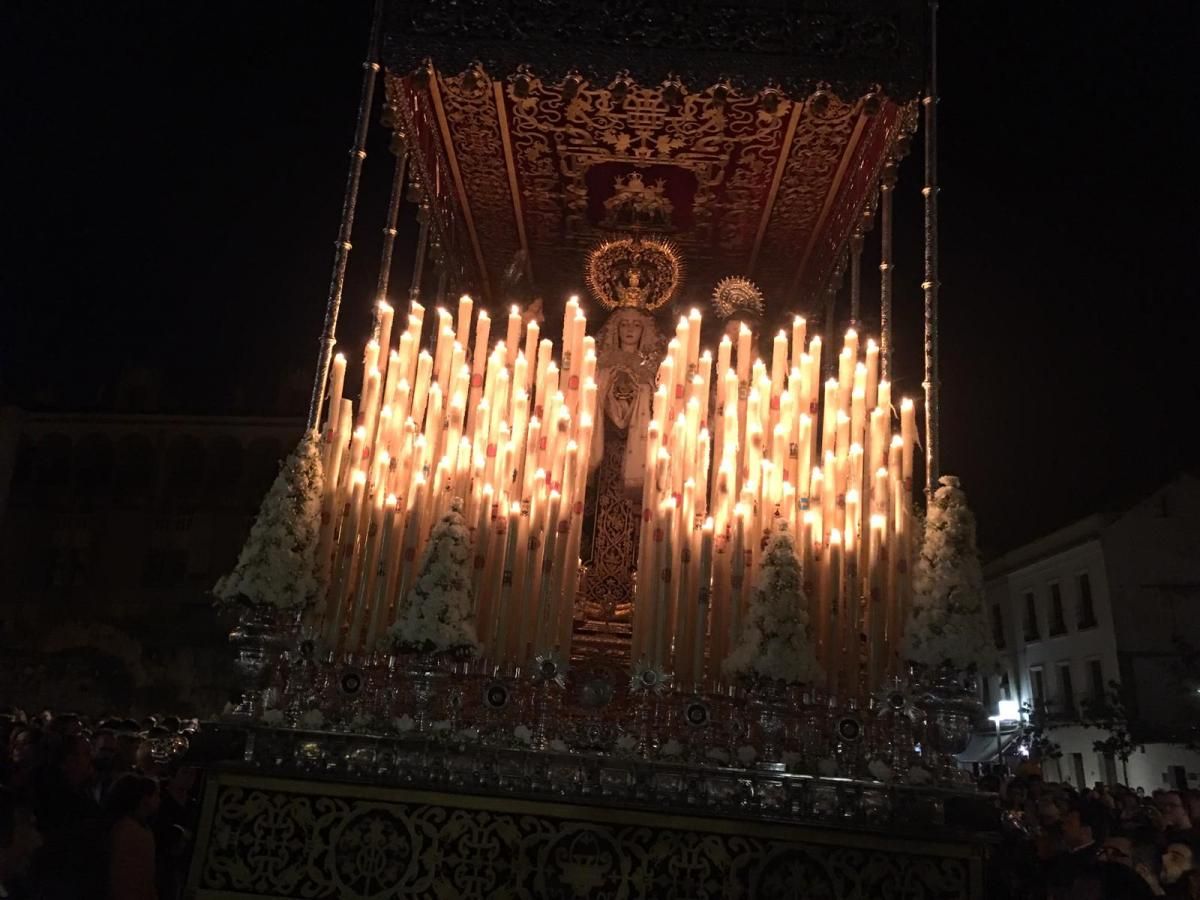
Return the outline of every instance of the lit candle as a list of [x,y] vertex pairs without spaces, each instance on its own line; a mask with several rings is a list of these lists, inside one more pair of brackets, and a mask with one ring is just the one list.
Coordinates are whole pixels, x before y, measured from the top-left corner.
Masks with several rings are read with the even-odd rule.
[[872,692],[879,687],[884,661],[886,613],[883,597],[883,552],[886,516],[877,514],[871,516],[868,548],[869,568],[867,583],[867,597],[866,610],[868,642],[868,672],[867,689]]
[[694,681],[698,684],[701,680],[704,668],[704,646],[709,613],[711,608],[714,541],[714,519],[707,516],[701,529],[697,587],[697,609],[692,647],[693,656],[691,670]]
[[462,294],[459,300],[455,336],[455,340],[464,348],[468,346],[469,341],[473,300],[468,294]]
[[770,395],[772,408],[776,408],[779,396],[782,392],[787,371],[788,349],[788,338],[786,333],[782,328],[774,338],[773,345],[772,361],[770,373],[771,387]]
[[748,566],[746,547],[746,519],[748,511],[743,504],[739,503],[734,507],[732,549],[729,561],[730,567],[729,638],[732,643],[740,639],[742,628],[742,616]]
[[501,666],[506,666],[513,657],[510,651],[510,645],[513,641],[510,633],[515,625],[519,625],[514,614],[513,588],[516,575],[517,553],[520,540],[521,505],[518,501],[510,500],[508,507],[505,541],[505,551],[503,556],[500,595],[495,612],[495,645],[492,651],[493,662]]
[[850,328],[846,331],[844,347],[849,353],[852,368],[857,361],[858,353],[859,337],[856,329]]
[[666,664],[667,642],[669,637],[668,626],[668,617],[672,610],[673,602],[672,566],[674,557],[673,534],[675,527],[676,501],[672,495],[660,505],[659,526],[655,534],[655,541],[658,548],[658,589],[655,604],[655,622],[654,637],[651,650],[651,664],[656,667],[662,667]]
[[[524,355],[528,366],[536,367],[540,332],[540,326],[536,320],[530,320],[526,326],[526,334],[524,348]],[[521,385],[527,392],[534,386],[529,381],[529,375],[527,371],[525,384]]]
[[519,345],[521,326],[521,317],[519,307],[513,304],[510,309],[507,326],[505,345],[507,354],[505,364],[511,366],[515,360]]
[[869,339],[867,343],[866,356],[866,375],[865,382],[866,404],[869,409],[875,408],[878,403],[879,369],[879,347],[873,339]]
[[411,416],[417,424],[419,429],[423,430],[425,418],[425,409],[433,368],[433,358],[428,352],[423,350],[418,356],[417,369],[412,398]]
[[840,596],[843,553],[841,532],[835,528],[830,531],[829,545],[823,568],[821,627],[821,645],[824,649],[824,663],[828,678],[827,692],[837,694],[838,700],[844,703],[847,698],[842,693],[838,693],[837,673],[843,652],[841,644],[841,619],[844,615],[840,607]]
[[[361,553],[362,561],[358,574],[358,585],[355,591],[346,644],[346,651],[353,653],[359,652],[371,599],[374,595],[379,577],[384,570],[379,564],[379,554],[383,527],[387,508],[383,491],[376,489]],[[369,643],[365,651],[370,652],[373,648]]]
[[381,298],[377,304],[377,326],[375,334],[375,338],[379,346],[379,352],[384,360],[388,359],[391,347],[390,342],[394,316],[394,309],[386,300]]
[[836,402],[838,390],[838,382],[834,379],[829,379],[825,384],[825,388],[822,421],[822,438],[819,452],[823,454],[835,451],[836,446],[837,407]]
[[738,333],[736,367],[739,384],[748,384],[752,361],[751,356],[752,331],[742,322]]
[[801,360],[804,352],[807,324],[803,316],[797,315],[793,317],[792,328],[790,368],[803,369]]
[[355,469],[351,475],[351,494],[344,510],[334,580],[328,592],[325,626],[326,641],[331,646],[339,646],[342,621],[342,603],[347,583],[350,579],[358,534],[358,526],[366,487],[367,473],[362,469]]
[[344,354],[338,353],[334,358],[330,376],[330,383],[328,395],[329,401],[327,416],[326,435],[326,440],[331,443],[338,433],[339,418],[342,410],[342,403],[347,362]]
[[557,545],[559,537],[559,530],[561,499],[562,495],[556,490],[551,490],[548,503],[544,529],[545,538],[541,550],[542,562],[540,588],[538,592],[538,613],[536,618],[535,649],[538,653],[544,653],[552,649],[557,636],[555,627],[558,619],[555,601],[556,597],[554,576],[555,564],[558,560],[560,572],[562,567],[558,555]]
[[906,490],[911,490],[913,481],[913,447],[916,436],[916,427],[915,408],[911,398],[903,398],[901,402],[900,418],[901,422],[902,454],[902,474]]

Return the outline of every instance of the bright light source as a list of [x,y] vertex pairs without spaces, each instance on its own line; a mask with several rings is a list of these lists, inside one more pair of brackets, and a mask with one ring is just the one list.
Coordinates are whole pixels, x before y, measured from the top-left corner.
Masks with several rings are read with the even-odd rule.
[[1020,705],[1016,700],[1007,699],[998,701],[998,715],[1001,719],[1006,721],[1019,720],[1020,716]]

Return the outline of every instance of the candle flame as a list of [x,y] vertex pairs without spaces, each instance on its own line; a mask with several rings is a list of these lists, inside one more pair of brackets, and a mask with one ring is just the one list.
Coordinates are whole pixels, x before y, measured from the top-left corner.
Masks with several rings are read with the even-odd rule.
[[385,298],[380,298],[377,305],[380,312],[392,312],[393,308]]
[[393,493],[389,493],[386,498],[385,505],[395,507],[398,503],[398,499],[397,495]]
[[914,404],[912,398],[906,397],[901,400],[901,411],[904,412],[912,409]]
[[842,542],[842,535],[840,530],[836,528],[832,528],[830,532],[830,545],[840,545]]
[[335,364],[346,365],[346,357],[344,353],[338,352],[334,358]]
[[352,473],[351,479],[353,485],[365,485],[367,479],[367,475],[365,471],[361,469],[355,469]]
[[881,530],[886,527],[886,516],[877,513],[870,516],[870,527],[874,529],[876,528]]

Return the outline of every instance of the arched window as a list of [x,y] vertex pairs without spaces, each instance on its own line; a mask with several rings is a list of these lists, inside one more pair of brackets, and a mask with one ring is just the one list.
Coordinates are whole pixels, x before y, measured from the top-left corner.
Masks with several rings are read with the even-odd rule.
[[42,438],[38,444],[36,459],[38,500],[49,506],[59,508],[66,506],[70,497],[72,478],[72,441],[64,434],[51,434]]
[[199,439],[191,435],[180,435],[172,440],[166,451],[166,465],[165,500],[170,509],[180,512],[194,511],[203,493],[205,480],[205,447]]
[[153,499],[158,477],[159,460],[153,443],[147,436],[140,434],[130,434],[120,439],[117,449],[117,462],[114,488],[116,501],[124,506],[132,507],[143,506]]
[[112,496],[115,465],[115,451],[112,440],[102,432],[85,435],[75,446],[73,469],[75,503],[85,512],[103,506]]
[[242,486],[243,490],[243,501],[248,511],[256,511],[264,496],[278,473],[282,460],[282,452],[279,442],[273,438],[264,437],[253,440],[247,448],[245,474]]
[[18,441],[9,491],[10,503],[16,507],[26,507],[33,503],[36,495],[36,449],[34,441],[28,435],[22,435]]
[[211,441],[207,451],[206,495],[209,501],[217,506],[224,507],[237,506],[241,500],[240,484],[244,465],[244,453],[242,445],[231,436],[223,435]]

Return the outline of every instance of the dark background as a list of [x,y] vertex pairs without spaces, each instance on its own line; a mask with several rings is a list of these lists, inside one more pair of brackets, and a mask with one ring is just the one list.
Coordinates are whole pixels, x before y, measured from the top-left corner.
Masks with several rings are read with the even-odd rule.
[[[106,410],[117,408],[116,384],[149,370],[162,390],[144,403],[161,412],[303,414],[316,353],[359,86],[370,3],[233,2],[60,4],[23,1],[4,5],[4,262],[0,270],[0,400],[33,409]],[[1095,510],[1119,507],[1198,462],[1197,450],[1185,436],[1200,400],[1194,367],[1197,290],[1196,19],[1190,3],[1064,5],[1077,10],[943,2],[941,119],[943,470],[960,474],[977,511],[984,551],[1000,551]],[[914,153],[902,166],[898,198],[897,394],[920,392],[920,136]],[[357,346],[367,330],[391,161],[377,126],[369,151],[340,335],[342,345]],[[415,225],[404,219],[393,284],[406,285]]]

